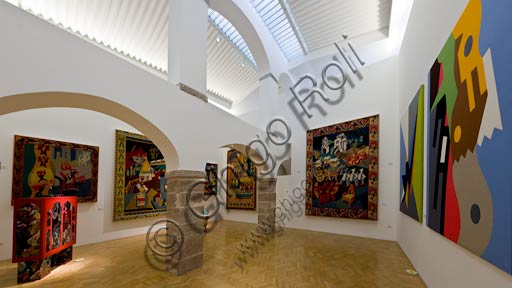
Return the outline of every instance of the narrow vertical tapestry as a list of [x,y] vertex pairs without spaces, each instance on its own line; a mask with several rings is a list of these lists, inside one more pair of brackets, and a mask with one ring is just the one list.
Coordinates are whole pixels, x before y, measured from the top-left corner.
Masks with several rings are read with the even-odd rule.
[[97,202],[98,162],[99,147],[93,146],[15,135],[14,146],[12,200],[19,198],[29,198],[53,196],[78,196],[78,202]]
[[400,132],[401,136],[400,147],[400,173],[401,177],[400,182],[400,211],[418,221],[423,222],[423,151],[424,129],[424,86],[422,85],[410,104],[408,109],[401,119]]
[[306,188],[306,215],[377,220],[378,163],[378,132],[379,120],[378,115],[372,116],[307,131],[306,162],[307,175]]
[[256,167],[251,160],[242,153],[233,149],[227,152],[227,162],[229,169],[227,169],[227,198],[226,205],[227,209],[235,209],[256,210],[256,182],[257,172]]
[[216,195],[217,193],[217,181],[218,169],[218,165],[214,163],[206,163],[205,168],[206,175],[206,179],[204,195]]
[[512,2],[505,0],[488,1],[470,0],[467,6],[430,70],[429,75],[429,88],[428,187],[427,224],[430,228],[507,272],[512,274],[512,192],[510,182],[509,164],[512,163],[512,153],[510,147],[512,140],[512,114],[506,110],[512,103],[512,82],[509,77],[512,73],[512,39],[508,36],[512,21],[510,14],[512,10]]
[[142,135],[116,130],[115,173],[114,210],[114,221],[153,216],[164,214],[167,208],[166,204],[167,184],[165,176],[166,166],[163,155],[160,151],[149,139]]

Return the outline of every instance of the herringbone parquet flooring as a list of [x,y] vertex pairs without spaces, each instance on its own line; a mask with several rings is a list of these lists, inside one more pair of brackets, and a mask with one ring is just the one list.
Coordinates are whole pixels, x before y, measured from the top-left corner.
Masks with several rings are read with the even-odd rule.
[[[156,258],[145,252],[145,235],[137,236],[78,247],[74,248],[74,259],[85,258],[82,262],[71,262],[54,270],[51,274],[42,280],[20,286],[27,287],[190,287],[311,287],[317,288],[326,287],[425,287],[420,277],[408,275],[404,269],[414,269],[396,242],[368,239],[292,229],[287,229],[279,236],[274,236],[258,248],[253,257],[248,257],[243,271],[233,264],[238,253],[237,246],[257,225],[227,221],[222,221],[207,234],[205,240],[204,267],[179,277],[163,271],[164,265]],[[16,285],[16,265],[3,260],[0,264],[0,287],[11,287]]]

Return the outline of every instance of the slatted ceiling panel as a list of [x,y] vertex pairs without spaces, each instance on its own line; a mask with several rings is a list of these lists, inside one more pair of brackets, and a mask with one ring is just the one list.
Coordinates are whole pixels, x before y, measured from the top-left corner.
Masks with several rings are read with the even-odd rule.
[[292,15],[304,41],[310,52],[330,45],[334,42],[342,39],[342,33],[346,33],[351,37],[357,36],[362,34],[379,30],[389,27],[392,0],[317,0],[313,1],[295,0],[287,0]]
[[[133,0],[6,0],[11,3],[69,31],[165,73],[168,65],[168,0],[153,0],[149,1]],[[239,101],[253,90],[258,82],[255,68],[256,64],[253,56],[246,43],[233,25],[222,16],[213,10],[209,10],[208,14],[210,22],[208,30],[207,71],[207,89],[218,98],[227,103]],[[246,65],[242,68],[243,55],[246,57]],[[222,39],[218,44],[216,38],[220,35]]]
[[97,43],[163,72],[167,71],[167,22],[168,12],[167,0],[140,1],[136,0],[70,0],[9,0],[9,2],[68,30]]
[[289,21],[293,20],[288,18],[280,1],[281,0],[251,0],[251,3],[258,14],[267,27],[273,37],[277,43],[281,50],[288,60],[292,60],[300,56],[304,56],[304,52],[299,41],[301,36],[296,34],[293,28],[294,24]]
[[237,47],[224,36],[220,36],[220,41],[217,43],[218,32],[214,24],[210,23],[208,29],[207,86],[210,93],[215,94],[220,94],[235,103],[239,101],[249,94],[258,82],[257,74],[253,66],[248,61],[244,68],[242,65],[244,58]]

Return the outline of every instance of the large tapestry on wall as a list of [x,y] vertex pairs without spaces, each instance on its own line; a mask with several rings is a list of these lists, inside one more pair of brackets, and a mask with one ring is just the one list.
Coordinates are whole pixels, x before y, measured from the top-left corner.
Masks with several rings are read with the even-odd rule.
[[78,196],[78,202],[97,202],[98,160],[99,148],[94,146],[15,135],[14,146],[12,199],[21,198],[29,198],[53,196]]
[[512,274],[512,190],[509,164],[512,163],[512,153],[510,147],[512,140],[512,113],[506,110],[512,103],[512,69],[511,62],[512,40],[508,36],[512,21],[510,14],[512,10],[512,2],[507,0],[488,1],[470,0],[466,8],[431,68],[429,74],[429,133],[428,154],[429,152],[427,223],[430,228],[507,272]]
[[401,119],[400,130],[400,173],[401,177],[400,182],[400,211],[418,221],[422,223],[423,219],[423,157],[424,151],[423,147],[424,139],[424,86],[422,85],[410,104],[408,109]]
[[165,176],[166,166],[163,155],[157,147],[145,136],[124,131],[116,130],[115,168],[114,215],[114,221],[153,216],[164,214],[167,208],[166,202],[167,188],[167,184]]
[[306,162],[307,175],[306,188],[306,215],[377,220],[378,162],[378,135],[379,119],[378,115],[372,116],[307,131]]
[[227,152],[227,162],[229,169],[227,169],[227,198],[226,205],[227,209],[237,209],[256,210],[256,183],[257,171],[256,167],[251,160],[242,153],[233,149]]

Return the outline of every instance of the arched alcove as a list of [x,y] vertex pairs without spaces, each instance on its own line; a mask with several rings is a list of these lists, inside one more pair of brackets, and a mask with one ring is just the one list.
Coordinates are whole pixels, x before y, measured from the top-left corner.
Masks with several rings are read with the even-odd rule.
[[73,108],[79,108],[94,111],[108,115],[120,120],[132,126],[138,130],[153,141],[164,155],[167,165],[168,170],[176,170],[179,166],[179,159],[177,151],[175,147],[168,137],[154,124],[149,121],[136,112],[118,103],[96,96],[81,93],[59,92],[34,92],[0,97],[0,116],[6,114],[30,109],[60,107]]

